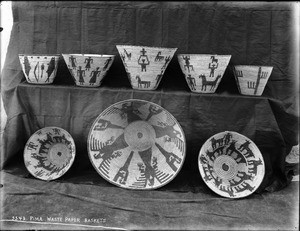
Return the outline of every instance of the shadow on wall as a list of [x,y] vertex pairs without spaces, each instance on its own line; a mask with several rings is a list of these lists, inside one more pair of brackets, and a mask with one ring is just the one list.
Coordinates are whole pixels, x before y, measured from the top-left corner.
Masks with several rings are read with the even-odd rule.
[[3,140],[4,129],[6,124],[7,118],[7,116],[5,112],[3,104],[2,98],[0,95],[1,111],[0,109],[1,114],[0,123],[0,155],[2,154],[3,146],[4,143]]
[[2,136],[2,134],[6,123],[7,117],[7,116],[5,112],[3,104],[2,97],[1,98],[1,123],[0,121],[1,125],[1,129],[0,131]]
[[[13,22],[12,11],[12,2],[10,1],[2,1],[0,5],[1,9],[1,25],[0,30],[1,34],[1,73],[3,67],[6,56],[7,49],[9,42],[12,26]],[[1,106],[0,111],[1,116],[0,119],[0,140],[2,141],[2,136],[7,119],[7,116],[5,112],[1,95],[0,96],[0,101]],[[2,149],[2,144],[3,142],[0,142],[0,145]],[[2,23],[6,22],[5,23],[5,24]]]
[[9,42],[11,31],[13,23],[12,8],[12,2],[10,1],[1,1],[0,5],[1,15],[0,13],[1,17],[0,23],[1,23],[0,27],[1,37],[1,73],[3,67],[6,55],[7,49]]

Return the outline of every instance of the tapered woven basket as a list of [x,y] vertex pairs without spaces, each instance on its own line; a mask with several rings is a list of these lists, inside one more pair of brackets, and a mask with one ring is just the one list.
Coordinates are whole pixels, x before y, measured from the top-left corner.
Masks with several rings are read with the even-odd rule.
[[62,54],[65,62],[68,67],[69,71],[72,76],[74,80],[76,85],[82,87],[99,87],[110,68],[114,60],[115,56],[113,55],[88,54]]
[[245,95],[257,96],[261,96],[264,90],[273,69],[273,67],[269,66],[264,66],[244,65],[235,65],[233,69],[233,70],[240,94]]
[[53,55],[49,54],[19,54],[19,60],[22,67],[23,72],[27,82],[31,84],[52,84],[56,76],[60,55],[56,54]]
[[218,86],[222,79],[224,73],[228,65],[232,55],[226,55],[204,54],[178,54],[177,57],[182,71],[185,77],[187,83],[191,91],[197,93],[215,93]]
[[124,66],[127,73],[128,78],[133,89],[144,90],[153,90],[157,89],[166,69],[167,68],[177,49],[177,48],[150,47],[146,46],[117,45],[116,45],[118,51],[122,60]]

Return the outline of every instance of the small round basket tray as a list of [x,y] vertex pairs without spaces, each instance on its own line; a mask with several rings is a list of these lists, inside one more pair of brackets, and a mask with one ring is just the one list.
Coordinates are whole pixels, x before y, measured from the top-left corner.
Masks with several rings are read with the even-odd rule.
[[199,154],[198,161],[199,170],[202,178],[210,189],[221,196],[232,198],[240,198],[248,196],[253,193],[260,185],[264,177],[265,171],[265,166],[262,154],[260,152],[255,143],[246,137],[238,133],[230,131],[226,131],[214,135],[207,140],[202,147]]
[[123,188],[143,190],[159,188],[171,181],[177,174],[180,170],[184,162],[186,146],[185,137],[182,129],[174,117],[162,107],[151,102],[134,99],[130,99],[113,104],[101,113],[94,122],[90,130],[88,138],[88,151],[91,162],[96,170],[104,179],[113,184]]
[[33,176],[39,179],[47,181],[54,180],[60,177],[66,173],[74,162],[76,149],[74,141],[70,134],[62,128],[54,127],[46,127],[37,131],[30,137],[25,146],[24,151],[24,162],[27,169]]

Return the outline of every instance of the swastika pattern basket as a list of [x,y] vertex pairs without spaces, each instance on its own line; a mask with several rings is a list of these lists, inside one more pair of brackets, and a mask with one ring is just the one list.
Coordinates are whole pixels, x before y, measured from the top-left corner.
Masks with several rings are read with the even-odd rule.
[[214,135],[207,140],[203,145],[200,151],[198,159],[198,164],[201,177],[210,189],[221,196],[232,198],[240,198],[248,196],[256,191],[256,190],[260,185],[264,177],[265,171],[265,166],[263,157],[255,143],[248,138],[236,132],[226,131]]
[[175,53],[178,48],[172,48],[152,47],[142,46],[120,45],[116,45],[117,49],[119,53],[127,73],[128,78],[133,89],[146,90],[155,90],[158,86],[163,76],[166,69]]
[[232,55],[225,55],[203,54],[178,54],[177,57],[182,71],[185,76],[186,81],[189,87],[192,92],[201,93],[214,93],[218,87],[219,84],[228,65]]
[[98,173],[107,181],[122,188],[143,190],[159,188],[171,181],[175,177],[182,167],[185,157],[186,143],[183,131],[179,124],[173,116],[162,107],[151,102],[134,99],[119,102],[112,105],[102,112],[94,122],[90,130],[88,138],[88,151],[91,162]]

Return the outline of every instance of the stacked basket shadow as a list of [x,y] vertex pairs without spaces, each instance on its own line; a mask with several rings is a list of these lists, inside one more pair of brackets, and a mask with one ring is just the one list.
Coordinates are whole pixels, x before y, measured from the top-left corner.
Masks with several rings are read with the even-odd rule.
[[[181,169],[185,160],[186,142],[184,132],[175,117],[164,108],[152,102],[136,99],[131,99],[115,103],[103,111],[94,122],[90,130],[87,141],[87,148],[89,159],[100,176],[116,186],[128,189],[147,190],[156,189],[165,185],[174,179]],[[203,145],[198,156],[198,165],[200,174],[203,180],[212,191],[223,197],[238,198],[249,196],[259,187],[264,177],[265,171],[263,156],[253,141],[239,133],[232,131],[223,131],[209,138]],[[24,149],[24,162],[29,172],[36,178],[48,181],[57,179],[67,172],[74,160],[76,151],[75,144],[70,134],[62,128],[56,127],[45,127],[35,132],[29,139]],[[156,90],[177,48],[170,48],[123,45],[116,45],[129,81],[133,89],[149,91]],[[232,56],[230,55],[202,54],[178,54],[177,58],[190,90],[195,93],[215,93]],[[80,87],[99,87],[114,61],[115,55],[85,54],[61,54],[76,85]],[[57,72],[58,60],[61,55],[49,55],[23,54],[18,57],[28,84],[52,84]],[[233,70],[240,94],[258,96],[262,94],[272,71],[272,67],[263,66],[235,65]]]

